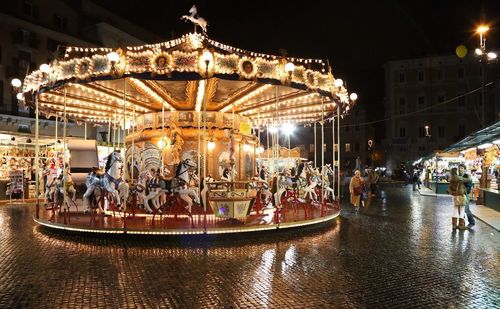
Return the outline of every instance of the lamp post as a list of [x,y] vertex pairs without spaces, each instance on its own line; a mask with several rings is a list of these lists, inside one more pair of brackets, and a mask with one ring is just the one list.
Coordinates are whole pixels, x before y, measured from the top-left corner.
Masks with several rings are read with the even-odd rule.
[[494,52],[486,50],[486,34],[490,29],[488,25],[482,24],[477,27],[475,32],[479,35],[479,47],[475,49],[475,54],[481,64],[481,78],[482,76],[481,85],[481,104],[482,108],[481,115],[481,127],[485,127],[486,123],[485,119],[486,107],[485,108],[486,102],[485,96],[486,94],[485,88],[486,76],[486,64],[493,61],[497,60],[497,54]]
[[[475,32],[479,35],[479,48],[475,48],[475,55],[478,59],[481,65],[481,109],[482,107],[481,116],[481,126],[483,129],[486,125],[485,115],[486,113],[486,91],[485,87],[486,79],[486,64],[497,60],[497,54],[494,52],[486,50],[486,34],[490,29],[488,25],[482,24],[477,27]],[[485,164],[484,155],[483,156],[482,164],[481,171],[482,169],[482,174],[480,186],[483,188],[487,188],[487,168]],[[484,193],[481,189],[478,199],[478,203],[484,203]]]

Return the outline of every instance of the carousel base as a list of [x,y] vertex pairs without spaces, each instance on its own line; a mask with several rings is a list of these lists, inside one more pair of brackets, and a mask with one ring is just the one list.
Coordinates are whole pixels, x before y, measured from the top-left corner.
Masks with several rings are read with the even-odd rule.
[[257,214],[254,210],[244,218],[237,219],[216,217],[213,213],[204,214],[202,208],[194,207],[191,216],[185,214],[157,214],[125,213],[117,211],[100,214],[87,214],[70,208],[69,211],[65,211],[46,209],[41,205],[39,218],[34,218],[35,222],[44,227],[61,232],[86,234],[121,235],[142,235],[171,236],[194,235],[241,234],[268,231],[275,231],[294,228],[318,226],[334,219],[340,214],[339,206],[332,204],[327,204],[322,210],[320,205],[305,204],[300,206],[282,208],[278,214],[272,209],[265,209]]

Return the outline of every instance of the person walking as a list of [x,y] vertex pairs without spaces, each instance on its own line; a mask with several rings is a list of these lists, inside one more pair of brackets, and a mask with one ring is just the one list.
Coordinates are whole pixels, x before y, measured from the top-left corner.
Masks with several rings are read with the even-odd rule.
[[472,190],[473,184],[472,177],[468,174],[466,172],[466,168],[465,164],[460,164],[458,168],[458,173],[461,178],[462,176],[462,180],[465,186],[466,192],[466,199],[467,197],[465,208],[464,210],[467,217],[468,224],[467,226],[468,228],[472,228],[475,224],[475,219],[470,209],[470,195]]
[[[449,186],[448,191],[452,195],[453,201],[456,217],[452,217],[452,224],[453,228],[458,228],[462,230],[467,228],[465,225],[465,218],[464,211],[467,199],[466,194],[466,189],[463,180],[463,178],[458,175],[458,169],[455,167],[451,169],[449,182]],[[456,225],[458,221],[458,226]]]
[[364,180],[361,176],[360,170],[356,170],[353,177],[351,178],[349,186],[350,197],[350,201],[353,206],[354,206],[356,211],[358,211],[362,193],[363,192]]

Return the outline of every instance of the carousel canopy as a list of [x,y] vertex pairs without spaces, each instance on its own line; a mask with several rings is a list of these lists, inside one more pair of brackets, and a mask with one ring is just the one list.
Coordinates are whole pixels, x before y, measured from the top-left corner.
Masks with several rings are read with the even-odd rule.
[[65,104],[67,117],[79,121],[102,123],[114,120],[132,119],[138,115],[162,111],[204,111],[234,113],[249,118],[255,126],[276,123],[310,123],[337,113],[337,105],[342,115],[348,111],[357,96],[348,92],[340,79],[335,80],[326,60],[276,56],[247,51],[217,42],[200,33],[189,33],[177,39],[157,44],[123,47],[116,50],[110,48],[66,47],[62,56],[28,75],[21,86],[22,98],[32,107],[38,99],[40,112],[49,117],[54,115],[63,116]]

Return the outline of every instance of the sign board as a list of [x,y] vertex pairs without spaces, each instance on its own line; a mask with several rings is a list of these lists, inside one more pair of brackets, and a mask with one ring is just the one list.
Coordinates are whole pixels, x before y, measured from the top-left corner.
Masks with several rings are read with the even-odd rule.
[[9,172],[10,184],[10,194],[23,193],[24,191],[24,175],[22,170],[12,170]]

